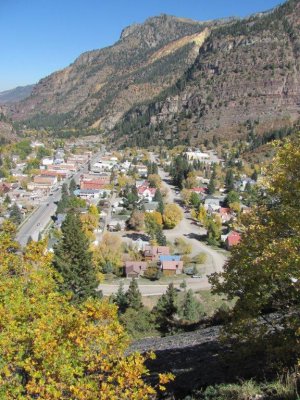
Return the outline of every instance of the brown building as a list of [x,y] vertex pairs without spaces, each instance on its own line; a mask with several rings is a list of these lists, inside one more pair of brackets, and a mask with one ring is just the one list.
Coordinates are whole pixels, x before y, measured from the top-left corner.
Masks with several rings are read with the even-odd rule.
[[173,275],[182,274],[183,270],[183,262],[181,261],[162,261],[161,263],[161,267],[163,274],[168,276]]
[[125,273],[127,278],[137,278],[143,274],[147,268],[147,262],[141,261],[126,261],[125,266]]
[[170,253],[169,247],[165,246],[145,246],[144,254],[145,260],[153,261],[157,260],[158,261],[160,256],[163,255],[169,255]]

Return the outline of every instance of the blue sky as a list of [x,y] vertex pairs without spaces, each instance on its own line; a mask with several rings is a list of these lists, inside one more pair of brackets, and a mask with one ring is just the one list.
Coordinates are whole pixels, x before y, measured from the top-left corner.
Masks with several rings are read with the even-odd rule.
[[43,77],[68,65],[84,51],[101,48],[114,43],[119,38],[121,30],[126,26],[136,22],[143,22],[146,18],[163,13],[200,20],[206,20],[229,16],[246,16],[252,13],[269,9],[282,2],[277,0],[138,0],[0,0],[0,47],[1,51],[0,72],[0,91],[36,82]]

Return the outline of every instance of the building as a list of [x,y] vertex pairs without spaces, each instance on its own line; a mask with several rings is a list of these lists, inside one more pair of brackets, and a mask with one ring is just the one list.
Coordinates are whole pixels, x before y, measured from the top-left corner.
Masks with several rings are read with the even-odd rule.
[[185,153],[188,160],[189,161],[208,161],[210,158],[209,154],[200,152],[201,151],[190,151]]
[[165,246],[145,246],[144,254],[145,260],[152,261],[158,261],[160,256],[165,255],[169,255],[170,253],[169,247]]
[[163,275],[169,276],[171,275],[175,275],[182,274],[183,270],[183,262],[181,261],[162,261],[161,264],[161,268]]
[[218,211],[220,208],[220,199],[216,197],[211,196],[207,196],[204,202],[204,206],[206,210],[213,211]]
[[143,185],[138,187],[137,190],[138,196],[142,199],[146,200],[150,202],[152,202],[152,201],[154,197],[156,192],[156,188],[151,188],[147,185],[145,184]]
[[46,189],[50,190],[50,188],[57,184],[57,177],[54,177],[46,176],[39,175],[34,177],[33,182],[30,182],[27,187],[28,187],[28,190],[42,189]]
[[81,178],[80,185],[80,189],[83,190],[100,190],[102,189],[110,183],[110,176],[105,174],[100,174],[102,175],[85,175],[82,180]]
[[42,159],[41,164],[44,166],[53,165],[54,162],[52,157],[46,157]]
[[81,190],[76,190],[74,191],[74,195],[86,200],[99,200],[100,196],[100,191],[98,190],[83,190],[79,189]]
[[147,177],[148,172],[148,168],[146,166],[142,165],[138,165],[137,164],[136,169],[140,177]]
[[193,192],[197,194],[202,195],[206,193],[207,192],[207,188],[201,187],[195,187],[191,189],[191,192]]
[[156,211],[159,205],[159,203],[157,202],[151,201],[153,202],[147,203],[146,202],[143,206],[144,210],[148,213],[152,213],[152,212]]
[[159,256],[159,260],[160,262],[171,261],[177,261],[177,262],[181,260],[181,257],[178,255],[161,255]]
[[125,272],[126,278],[137,278],[142,275],[143,275],[145,271],[147,268],[147,262],[141,261],[126,261],[125,264]]
[[230,208],[222,207],[219,210],[219,214],[221,218],[222,222],[222,223],[226,223],[230,221],[233,217],[232,213]]
[[225,242],[227,249],[230,249],[231,247],[236,245],[240,243],[241,239],[241,234],[235,231],[231,231],[228,235],[225,241]]

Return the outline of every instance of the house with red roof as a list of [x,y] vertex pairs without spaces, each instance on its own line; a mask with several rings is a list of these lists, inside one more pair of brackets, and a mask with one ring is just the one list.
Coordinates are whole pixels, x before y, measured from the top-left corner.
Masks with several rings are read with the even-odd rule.
[[148,200],[149,202],[153,202],[152,201],[154,197],[156,192],[156,188],[152,188],[148,186],[148,185],[144,183],[144,184],[138,187],[137,190],[138,196],[142,199]]
[[225,242],[227,249],[230,249],[231,247],[236,245],[240,243],[241,239],[241,234],[235,231],[231,231],[228,235],[225,241]]
[[191,193],[192,192],[199,194],[205,194],[207,192],[207,188],[201,187],[195,187],[191,189]]

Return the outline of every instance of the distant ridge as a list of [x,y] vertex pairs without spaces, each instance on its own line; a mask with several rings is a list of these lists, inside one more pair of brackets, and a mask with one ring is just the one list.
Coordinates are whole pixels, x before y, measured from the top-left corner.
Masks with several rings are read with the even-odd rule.
[[19,101],[23,100],[30,96],[32,92],[34,85],[32,84],[33,85],[19,86],[13,89],[0,92],[0,104],[8,104],[15,103]]

